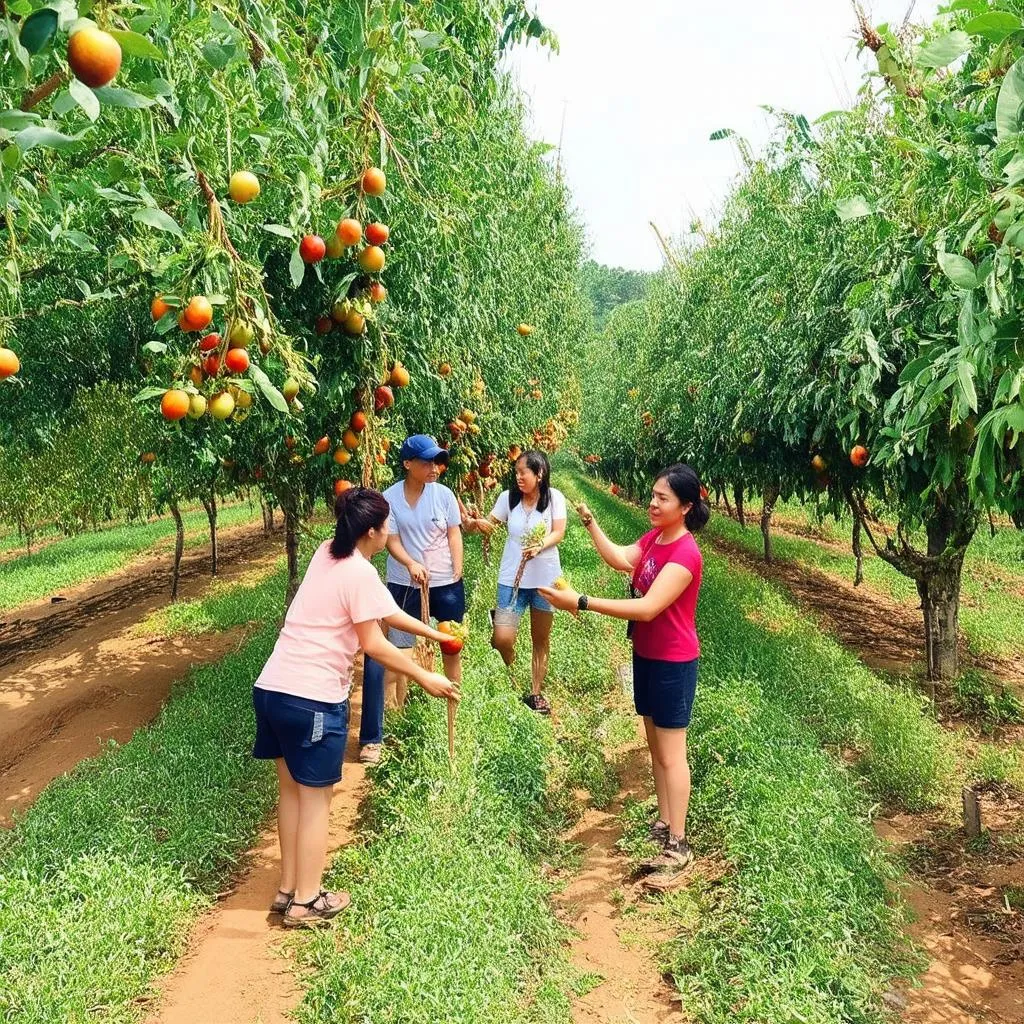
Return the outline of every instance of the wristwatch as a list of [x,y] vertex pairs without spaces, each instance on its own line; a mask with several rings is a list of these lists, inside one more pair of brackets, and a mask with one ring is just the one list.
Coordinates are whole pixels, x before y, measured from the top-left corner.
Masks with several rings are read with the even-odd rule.
[[580,611],[588,611],[588,597],[583,594],[578,595],[577,609]]

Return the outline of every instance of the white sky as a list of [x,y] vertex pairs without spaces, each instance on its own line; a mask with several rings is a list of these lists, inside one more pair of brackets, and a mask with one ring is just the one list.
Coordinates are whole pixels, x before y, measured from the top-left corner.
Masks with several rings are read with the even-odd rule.
[[[609,265],[651,270],[661,266],[661,255],[648,222],[652,219],[666,235],[682,234],[695,214],[705,217],[722,200],[739,168],[734,147],[729,141],[709,142],[711,132],[732,127],[758,148],[770,134],[771,122],[761,103],[813,118],[851,103],[870,53],[856,56],[855,20],[850,0],[720,0],[714,4],[680,0],[535,0],[529,5],[558,36],[562,51],[555,56],[533,44],[515,49],[509,60],[533,109],[532,135],[556,145],[565,115],[562,166],[587,229],[594,259]],[[867,0],[871,23],[901,23],[911,0]],[[917,0],[913,20],[925,22],[936,12],[936,0]]]

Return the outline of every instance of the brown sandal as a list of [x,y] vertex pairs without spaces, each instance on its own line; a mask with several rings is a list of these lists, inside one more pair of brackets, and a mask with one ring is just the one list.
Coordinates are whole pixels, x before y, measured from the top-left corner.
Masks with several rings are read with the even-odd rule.
[[287,892],[279,889],[270,908],[270,913],[275,914],[284,914],[287,910],[294,898],[295,891]]
[[[350,905],[352,897],[346,892],[329,892],[322,890],[318,896],[308,902],[302,903],[292,900],[282,920],[284,927],[321,927],[327,924]],[[308,912],[300,916],[292,915],[292,910],[297,907],[302,908]],[[336,905],[332,905],[330,897],[335,897],[338,901]]]

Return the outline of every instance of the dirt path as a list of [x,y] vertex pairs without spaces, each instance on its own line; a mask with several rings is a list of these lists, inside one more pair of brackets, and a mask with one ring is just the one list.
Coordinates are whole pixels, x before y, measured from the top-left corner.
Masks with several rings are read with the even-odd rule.
[[[155,610],[170,603],[165,570],[150,567],[146,573],[130,572],[92,585],[78,598],[56,607],[52,613],[7,624],[0,636],[0,663],[4,666],[0,683],[0,824],[8,819],[13,810],[27,806],[52,779],[99,752],[101,745],[111,739],[122,742],[156,715],[174,684],[194,666],[217,660],[236,647],[245,633],[241,630],[198,637],[139,637],[133,628]],[[280,556],[280,537],[263,538],[260,528],[246,527],[225,538],[219,580],[229,580],[258,566],[273,564]],[[211,586],[202,552],[193,556],[180,594],[184,597],[199,597]]]
[[[187,954],[158,987],[158,1005],[145,1024],[292,1024],[290,1013],[303,998],[291,958],[281,947],[289,935],[267,912],[277,890],[279,858],[275,828],[268,828],[251,854],[248,867],[233,889],[193,930]],[[361,708],[361,686],[358,679],[352,694],[352,711],[343,781],[335,788],[328,851],[332,853],[352,838],[360,803],[368,787],[364,768],[358,761],[358,733]]]
[[619,896],[632,887],[626,859],[615,847],[622,833],[618,818],[627,797],[643,798],[651,792],[652,784],[646,750],[638,745],[626,752],[621,773],[621,790],[606,810],[588,809],[566,840],[583,845],[586,857],[579,871],[554,901],[558,915],[580,933],[571,948],[572,964],[580,971],[600,976],[603,980],[586,994],[574,1000],[572,1011],[574,1024],[684,1024],[675,989],[661,977],[654,950],[658,942],[671,936],[659,934],[640,904],[628,919],[623,916]]
[[992,826],[988,848],[979,851],[966,849],[960,836],[939,821],[923,815],[897,814],[875,821],[876,832],[894,847],[909,865],[909,884],[904,894],[916,918],[908,930],[914,942],[928,954],[929,962],[920,987],[904,989],[897,998],[907,1024],[1022,1024],[1024,1018],[1024,865],[1017,847],[1002,844],[1020,817],[1020,801],[1009,793],[987,793],[982,801],[983,816]]

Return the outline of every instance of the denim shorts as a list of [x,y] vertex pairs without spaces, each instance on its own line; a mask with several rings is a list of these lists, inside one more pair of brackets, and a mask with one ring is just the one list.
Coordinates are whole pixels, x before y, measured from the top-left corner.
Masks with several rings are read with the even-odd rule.
[[[515,601],[515,610],[518,614],[522,614],[529,608],[544,612],[553,612],[554,610],[551,604],[542,596],[537,588],[520,588]],[[512,609],[513,587],[498,583],[497,591],[497,608],[502,609]]]
[[[429,605],[431,617],[438,622],[452,621],[461,623],[465,617],[466,604],[464,582],[460,580],[454,583],[429,588]],[[388,582],[387,587],[401,610],[417,619],[421,618],[421,604],[420,589],[418,585],[406,585]],[[391,627],[389,631],[389,640],[396,646],[404,649],[414,647],[415,637],[411,634]]]
[[293,779],[304,786],[327,787],[341,780],[343,759],[347,740],[349,713],[349,702],[329,703],[254,687],[253,700],[256,717],[256,735],[252,757],[259,759],[283,758]]
[[690,724],[696,689],[698,670],[698,659],[686,662],[674,662],[645,658],[633,653],[633,685],[635,710],[638,715],[651,718],[656,727],[670,729],[687,728]]

